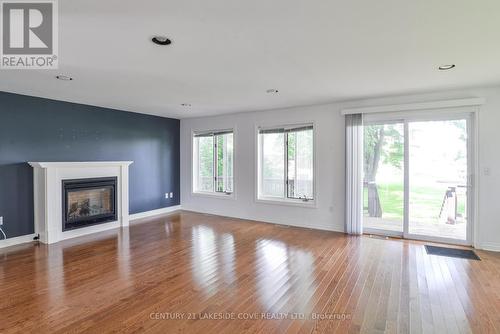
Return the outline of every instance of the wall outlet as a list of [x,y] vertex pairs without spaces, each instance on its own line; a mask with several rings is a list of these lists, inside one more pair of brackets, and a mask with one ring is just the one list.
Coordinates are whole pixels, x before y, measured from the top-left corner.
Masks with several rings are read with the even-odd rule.
[[165,198],[168,199],[169,197],[169,193],[165,193]]
[[173,192],[170,192],[170,198],[173,198]]
[[3,224],[3,216],[0,216],[0,226],[4,225]]

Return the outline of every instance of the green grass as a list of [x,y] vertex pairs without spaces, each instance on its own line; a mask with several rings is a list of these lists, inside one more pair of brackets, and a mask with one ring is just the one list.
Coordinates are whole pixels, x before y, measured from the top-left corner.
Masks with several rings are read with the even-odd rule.
[[[425,221],[437,219],[440,211],[446,187],[428,187],[412,186],[410,193],[410,206],[411,210],[410,214],[413,219],[417,219]],[[389,183],[387,184],[378,184],[377,186],[383,213],[382,218],[398,220],[402,220],[404,213],[404,197],[403,184],[397,183]],[[465,196],[458,196],[458,213],[464,215],[466,202]],[[364,211],[367,212],[368,202],[366,188],[364,194]]]

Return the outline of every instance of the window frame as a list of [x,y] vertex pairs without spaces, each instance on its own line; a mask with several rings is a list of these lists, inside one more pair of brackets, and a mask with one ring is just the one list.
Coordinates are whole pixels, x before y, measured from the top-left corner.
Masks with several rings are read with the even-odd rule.
[[[282,125],[255,125],[255,155],[256,159],[255,182],[255,202],[260,203],[277,204],[284,205],[297,206],[311,208],[316,208],[318,203],[317,188],[317,141],[317,127],[314,121],[305,122]],[[312,193],[314,198],[306,200],[288,196],[288,171],[289,167],[288,158],[288,136],[284,135],[284,172],[283,181],[284,189],[282,197],[266,196],[261,194],[262,184],[263,143],[260,137],[261,130],[282,130],[286,134],[292,132],[290,130],[302,128],[305,127],[311,127],[313,132],[312,136],[313,154],[312,162],[313,178],[312,184],[313,188]]]
[[[192,167],[192,175],[191,180],[192,185],[191,194],[195,196],[205,196],[222,198],[235,199],[235,168],[234,170],[235,162],[235,132],[234,128],[227,128],[225,129],[211,130],[195,131],[191,131],[191,135]],[[218,154],[217,150],[218,146],[217,139],[219,135],[232,133],[233,137],[232,168],[232,178],[233,180],[231,192],[225,191],[217,191],[218,173]],[[196,138],[201,136],[213,137],[213,156],[212,179],[212,191],[206,191],[197,189],[198,187],[199,165],[199,147]]]

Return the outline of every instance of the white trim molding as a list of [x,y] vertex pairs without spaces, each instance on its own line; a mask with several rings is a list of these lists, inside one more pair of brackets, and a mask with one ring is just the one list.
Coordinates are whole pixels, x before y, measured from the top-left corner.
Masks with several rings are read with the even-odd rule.
[[110,166],[127,166],[131,165],[134,161],[86,161],[82,162],[28,162],[32,167],[45,168],[57,168],[64,167],[68,168],[72,167],[76,168],[80,168],[83,166],[89,167]]
[[463,98],[465,99],[460,99],[436,101],[415,103],[391,105],[374,106],[342,109],[341,113],[342,115],[355,114],[361,114],[374,113],[389,112],[412,111],[450,108],[480,106],[486,103],[485,98]]
[[[172,213],[181,210],[181,205],[176,205],[178,206],[173,206],[154,210],[132,214],[129,215],[129,219],[131,224],[137,223],[135,220]],[[35,242],[34,238],[38,235],[36,234],[29,234],[2,240],[0,240],[0,249],[11,246],[33,242]],[[88,231],[84,234],[88,234],[100,232],[111,229],[118,228],[112,223],[107,223],[90,227],[94,228]]]
[[0,240],[0,248],[3,248],[16,245],[33,242],[34,240],[33,238],[37,235],[35,234],[27,234],[29,235],[24,235],[16,237],[10,238],[8,238],[4,240]]
[[478,248],[480,249],[488,251],[500,252],[500,243],[486,242],[482,242],[480,247]]
[[224,213],[216,212],[218,211],[203,210],[192,208],[185,208],[183,207],[182,211],[188,211],[203,214],[213,215],[223,217],[235,219],[246,220],[244,221],[279,225],[286,227],[292,227],[303,228],[312,230],[316,230],[327,231],[332,232],[345,233],[344,225],[331,224],[331,225],[314,223],[316,224],[313,226],[304,224],[300,224],[292,223],[288,221],[284,222],[278,220],[261,218],[257,219],[250,217],[247,215],[231,215]]
[[153,210],[149,211],[132,214],[129,215],[130,222],[133,224],[137,220],[150,217],[168,214],[177,211],[181,210],[181,206],[179,205],[175,205],[177,206],[172,206]]

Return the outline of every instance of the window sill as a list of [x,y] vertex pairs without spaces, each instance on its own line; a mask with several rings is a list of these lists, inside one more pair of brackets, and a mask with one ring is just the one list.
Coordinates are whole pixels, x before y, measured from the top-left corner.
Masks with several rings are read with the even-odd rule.
[[312,201],[305,202],[301,200],[286,199],[274,198],[264,197],[260,197],[256,199],[257,204],[258,203],[274,205],[281,205],[298,207],[311,208],[317,208],[317,202],[314,200],[310,200]]
[[235,198],[235,194],[234,192],[230,194],[223,193],[209,192],[192,192],[191,195],[195,197],[203,197],[221,199],[225,199],[234,200]]

